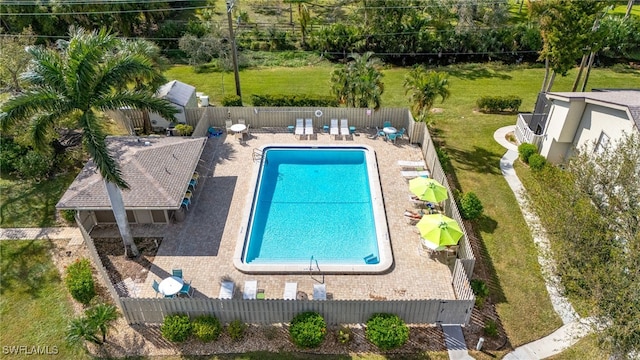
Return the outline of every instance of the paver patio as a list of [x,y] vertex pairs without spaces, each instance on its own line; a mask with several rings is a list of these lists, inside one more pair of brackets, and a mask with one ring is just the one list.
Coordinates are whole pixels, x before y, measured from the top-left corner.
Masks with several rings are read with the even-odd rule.
[[[400,174],[397,160],[422,160],[420,148],[404,139],[392,144],[380,139],[369,139],[366,133],[359,133],[350,140],[336,140],[328,134],[320,132],[314,140],[299,140],[283,128],[281,133],[262,132],[258,128],[244,145],[231,135],[208,139],[198,170],[201,176],[184,222],[158,226],[137,226],[133,228],[134,235],[162,236],[163,240],[139,297],[155,297],[151,284],[153,280],[160,280],[170,275],[173,268],[182,268],[185,277],[195,289],[195,297],[217,297],[222,279],[234,281],[236,285],[236,297],[240,297],[245,280],[258,280],[258,289],[264,289],[266,298],[282,298],[285,282],[298,282],[298,289],[311,297],[313,285],[324,280],[328,292],[336,299],[402,300],[407,299],[455,299],[451,281],[451,271],[443,258],[431,259],[419,244],[419,236],[404,218],[403,212],[413,207],[408,200],[408,183]],[[364,144],[375,148],[394,260],[394,265],[388,273],[371,275],[271,274],[243,274],[234,267],[232,260],[241,227],[241,220],[249,194],[251,174],[253,170],[253,150],[267,144]],[[108,236],[107,232],[116,230],[107,228],[91,234],[95,237]],[[298,214],[291,214],[293,220]]]

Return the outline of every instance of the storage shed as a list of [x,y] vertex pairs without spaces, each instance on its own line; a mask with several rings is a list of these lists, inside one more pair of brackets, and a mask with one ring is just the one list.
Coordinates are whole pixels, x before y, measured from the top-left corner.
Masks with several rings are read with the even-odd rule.
[[179,112],[174,115],[174,119],[166,119],[156,113],[150,113],[149,115],[152,127],[154,131],[163,131],[167,129],[171,123],[186,123],[185,113],[185,109],[193,108],[197,108],[198,104],[195,87],[179,81],[175,80],[161,86],[156,92],[156,96],[170,101]]

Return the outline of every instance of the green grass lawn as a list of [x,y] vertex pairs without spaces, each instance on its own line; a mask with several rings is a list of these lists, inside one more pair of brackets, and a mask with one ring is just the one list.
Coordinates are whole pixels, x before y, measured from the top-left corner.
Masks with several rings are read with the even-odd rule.
[[[59,359],[89,359],[81,347],[69,347],[65,341],[65,331],[68,321],[73,315],[73,310],[69,302],[66,288],[61,280],[58,272],[51,260],[48,247],[51,245],[46,241],[1,241],[0,246],[0,263],[2,275],[0,283],[0,316],[2,320],[2,346],[48,346],[50,352],[56,347]],[[51,357],[44,355],[38,356],[24,355],[10,358],[38,358]]]
[[56,225],[55,216],[56,211],[55,206],[62,195],[74,179],[75,174],[66,174],[57,176],[51,179],[37,183],[33,181],[19,180],[4,176],[0,177],[0,196],[2,200],[0,207],[0,227],[6,228],[13,227],[48,227]]

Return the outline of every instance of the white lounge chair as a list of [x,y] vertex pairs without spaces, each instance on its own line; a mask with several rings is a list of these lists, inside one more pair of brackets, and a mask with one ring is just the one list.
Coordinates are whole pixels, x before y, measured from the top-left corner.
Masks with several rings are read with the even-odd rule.
[[247,280],[249,281],[245,281],[243,292],[243,299],[256,299],[257,295],[257,281],[255,280]]
[[422,168],[422,169],[426,168],[426,165],[424,161],[409,161],[397,160],[397,165],[403,168],[414,168],[412,169],[418,168]]
[[285,282],[285,287],[283,297],[283,299],[288,300],[296,300],[297,292],[297,283],[295,282],[287,282],[286,284]]
[[330,135],[334,135],[334,136],[336,140],[339,135],[338,119],[331,119],[330,134]]
[[222,281],[221,284],[219,294],[219,298],[222,299],[232,299],[233,297],[234,287],[234,283],[230,281]]
[[421,176],[425,177],[429,177],[430,176],[430,172],[427,170],[419,171],[414,170],[410,171],[401,171],[401,175],[406,179],[410,179]]
[[313,300],[326,300],[326,285],[324,284],[314,284],[313,289]]
[[312,137],[314,133],[313,124],[313,120],[311,119],[305,119],[305,130],[304,128],[305,135],[306,135],[310,138]]
[[348,120],[346,119],[341,119],[340,122],[340,131],[341,135],[345,136],[345,137],[350,135],[348,123]]
[[304,120],[301,118],[297,119],[296,120],[296,124],[294,134],[300,137],[301,138],[304,134]]

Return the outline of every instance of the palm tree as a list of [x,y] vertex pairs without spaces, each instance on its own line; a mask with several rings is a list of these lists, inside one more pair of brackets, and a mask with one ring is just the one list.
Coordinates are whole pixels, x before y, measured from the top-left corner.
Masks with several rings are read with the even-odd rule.
[[66,331],[66,341],[72,344],[76,344],[81,342],[85,340],[92,342],[96,344],[101,345],[102,343],[96,334],[97,333],[97,329],[89,319],[85,317],[79,317],[71,320],[68,325]]
[[381,80],[383,75],[378,68],[381,63],[378,59],[373,57],[373,52],[368,52],[362,55],[352,54],[349,56],[352,60],[344,67],[334,71],[331,78],[332,86],[332,91],[338,98],[340,102],[352,107],[359,107],[363,108],[371,106],[376,110],[380,108],[381,104],[381,96],[384,91],[384,85]]
[[417,121],[425,121],[429,112],[433,106],[437,97],[441,98],[443,103],[450,95],[448,77],[446,73],[431,71],[427,71],[423,66],[415,66],[406,76],[404,82],[405,94],[411,93],[410,97],[412,104],[412,109]]
[[99,304],[89,309],[85,313],[87,318],[93,327],[94,327],[101,333],[102,337],[102,343],[106,342],[106,336],[109,328],[113,327],[113,322],[118,319],[118,314],[117,309],[114,305],[108,304]]
[[23,76],[29,86],[27,91],[5,102],[0,112],[0,125],[4,131],[18,124],[27,127],[35,149],[45,149],[53,129],[64,121],[72,120],[75,127],[82,130],[83,144],[103,178],[115,217],[126,249],[130,247],[133,257],[139,254],[132,237],[126,215],[121,190],[127,190],[128,186],[115,160],[109,151],[105,142],[106,135],[97,112],[124,107],[152,111],[171,119],[176,111],[166,100],[155,98],[149,90],[123,89],[122,84],[133,83],[137,80],[157,78],[157,71],[146,56],[130,51],[121,51],[125,42],[115,37],[104,29],[98,31],[88,32],[81,28],[70,28],[70,41],[59,51],[32,46],[28,50],[33,59],[30,68]]

